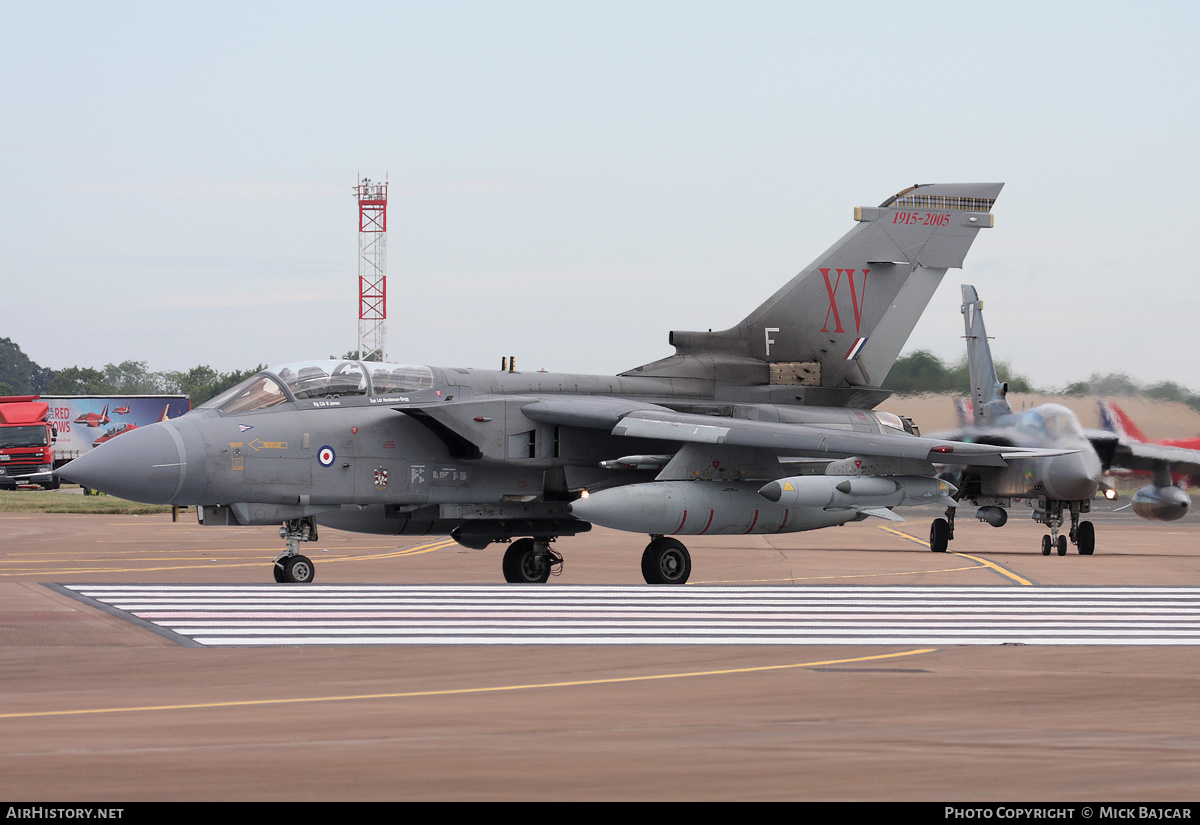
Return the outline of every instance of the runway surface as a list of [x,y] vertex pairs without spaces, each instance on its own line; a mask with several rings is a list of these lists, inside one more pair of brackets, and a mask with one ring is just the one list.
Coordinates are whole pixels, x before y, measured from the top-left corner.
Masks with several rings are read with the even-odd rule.
[[[0,515],[0,797],[44,802],[166,800],[677,800],[854,799],[958,801],[1191,801],[1200,793],[1200,670],[1190,614],[1200,582],[1200,520],[1154,525],[1123,513],[1096,512],[1097,555],[1041,556],[1040,530],[1018,511],[1003,530],[960,519],[952,553],[932,554],[924,543],[932,514],[906,510],[907,524],[862,523],[800,535],[692,538],[693,580],[683,589],[646,587],[639,576],[643,537],[599,529],[555,545],[567,562],[542,588],[501,586],[500,551],[470,551],[445,540],[359,536],[328,531],[308,554],[317,564],[317,584],[309,589],[272,585],[271,560],[281,547],[276,528],[207,528],[165,517]],[[325,643],[296,645],[235,624],[252,618],[157,616],[129,619],[165,607],[140,601],[154,592],[269,596],[265,627],[283,635],[298,621]],[[402,595],[412,611],[373,631],[371,642],[403,630],[404,644],[330,642],[328,632],[382,593]],[[499,643],[466,627],[483,602],[510,611],[493,629],[540,633],[551,642]],[[752,643],[678,641],[719,627],[746,638],[774,621],[781,635]],[[622,636],[610,643],[565,643],[596,604],[607,606],[593,633]],[[357,600],[327,622],[303,615],[331,595]],[[67,587],[108,599],[129,615],[65,592]],[[641,615],[657,601],[673,606],[670,614]],[[454,605],[418,619],[449,595]]]
[[198,646],[447,645],[1200,645],[1200,588],[1140,587],[953,588],[935,587],[714,587],[687,589],[634,587],[384,586],[116,585],[95,584],[64,586],[63,591],[150,627],[182,644]]

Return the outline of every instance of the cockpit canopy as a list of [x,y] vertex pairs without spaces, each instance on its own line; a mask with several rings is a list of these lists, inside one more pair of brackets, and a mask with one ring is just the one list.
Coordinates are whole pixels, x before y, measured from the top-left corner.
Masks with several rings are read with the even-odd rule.
[[1076,415],[1065,407],[1055,404],[1045,404],[1021,414],[1017,426],[1018,431],[1053,442],[1068,440],[1083,440],[1085,435]]
[[373,362],[345,361],[309,361],[291,363],[263,371],[202,405],[200,409],[217,409],[224,413],[249,412],[296,400],[351,398],[365,396],[384,397],[430,389],[434,386],[434,373],[430,367]]

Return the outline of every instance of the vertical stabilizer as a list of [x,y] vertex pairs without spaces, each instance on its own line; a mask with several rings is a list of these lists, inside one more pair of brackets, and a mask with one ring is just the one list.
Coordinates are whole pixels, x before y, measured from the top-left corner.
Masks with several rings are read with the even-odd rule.
[[1107,400],[1102,400],[1098,402],[1101,427],[1123,438],[1133,441],[1144,442],[1148,441],[1145,435],[1131,418],[1114,402]]
[[969,285],[962,285],[962,302],[961,311],[963,315],[971,386],[971,395],[974,411],[974,422],[977,426],[990,423],[1000,416],[1010,414],[1012,410],[1006,399],[1007,384],[998,381],[982,315],[983,302],[978,298],[975,288]]
[[[923,184],[906,189],[875,207],[856,207],[854,228],[734,327],[716,332],[672,331],[669,339],[677,354],[624,374],[690,377],[712,376],[722,384],[795,384],[826,387],[880,387],[947,269],[960,267],[980,229],[994,226],[991,210],[1003,184],[999,183]],[[724,302],[742,289],[737,283],[717,297]]]

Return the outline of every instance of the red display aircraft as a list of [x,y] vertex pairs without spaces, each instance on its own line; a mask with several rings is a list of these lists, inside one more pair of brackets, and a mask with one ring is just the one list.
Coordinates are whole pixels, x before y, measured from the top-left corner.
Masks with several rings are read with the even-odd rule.
[[89,427],[99,427],[110,423],[110,419],[108,415],[108,405],[106,405],[100,414],[92,413],[86,413],[82,414],[75,419],[73,423],[83,424]]
[[[108,430],[93,442],[92,446],[97,447],[101,444],[106,442],[117,436],[138,428],[138,425],[130,422],[121,424]],[[159,422],[165,421],[169,419],[169,403],[164,408],[157,420]],[[121,408],[117,408],[113,412],[119,412]]]
[[[1200,449],[1200,437],[1151,441],[1125,411],[1114,402],[1107,400],[1098,401],[1101,427],[1129,441],[1190,449]],[[1186,482],[1190,486],[1195,486],[1199,480],[1185,474],[1173,474],[1172,478],[1174,483]],[[1143,472],[1138,475],[1148,475]]]

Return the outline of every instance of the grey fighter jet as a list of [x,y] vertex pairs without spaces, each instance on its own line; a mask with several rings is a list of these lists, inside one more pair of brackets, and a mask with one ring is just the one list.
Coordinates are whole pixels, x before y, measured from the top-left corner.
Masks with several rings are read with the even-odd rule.
[[[1151,520],[1174,520],[1186,514],[1190,500],[1186,492],[1171,484],[1171,470],[1190,473],[1200,469],[1200,451],[1135,442],[1105,431],[1084,431],[1074,413],[1061,405],[1046,404],[1015,414],[1006,399],[1007,386],[997,378],[982,315],[983,304],[973,286],[962,285],[962,304],[973,404],[973,426],[943,436],[954,440],[1013,448],[1028,447],[1044,449],[1043,455],[1015,457],[1004,467],[962,465],[940,475],[957,489],[953,499],[970,501],[977,506],[976,517],[996,527],[1005,525],[1013,500],[1032,502],[1032,518],[1050,529],[1041,542],[1042,555],[1066,555],[1069,539],[1083,556],[1095,553],[1095,525],[1079,517],[1090,512],[1091,503],[1103,485],[1103,473],[1111,466],[1153,471],[1155,482],[1141,489],[1132,500],[1136,514]],[[949,506],[945,518],[936,519],[931,526],[930,547],[935,552],[945,552],[954,534],[955,506]],[[1071,520],[1067,535],[1059,533],[1067,517]]]
[[266,370],[180,418],[133,431],[64,466],[62,477],[127,499],[197,506],[203,525],[279,525],[287,546],[274,563],[277,581],[311,582],[314,564],[298,551],[322,527],[392,535],[448,535],[471,549],[506,542],[502,571],[509,582],[544,582],[562,559],[550,543],[600,524],[651,535],[641,566],[647,582],[682,584],[690,575],[691,557],[674,535],[798,532],[876,516],[893,519],[892,506],[946,500],[953,489],[935,477],[931,459],[1003,467],[1008,449],[922,439],[909,421],[870,409],[890,394],[878,388],[948,267],[960,267],[979,229],[993,226],[991,208],[1003,184],[916,185],[872,208],[858,207],[854,228],[741,322],[722,332],[671,332],[676,354],[612,377],[553,373],[438,368],[352,361],[298,362]]

